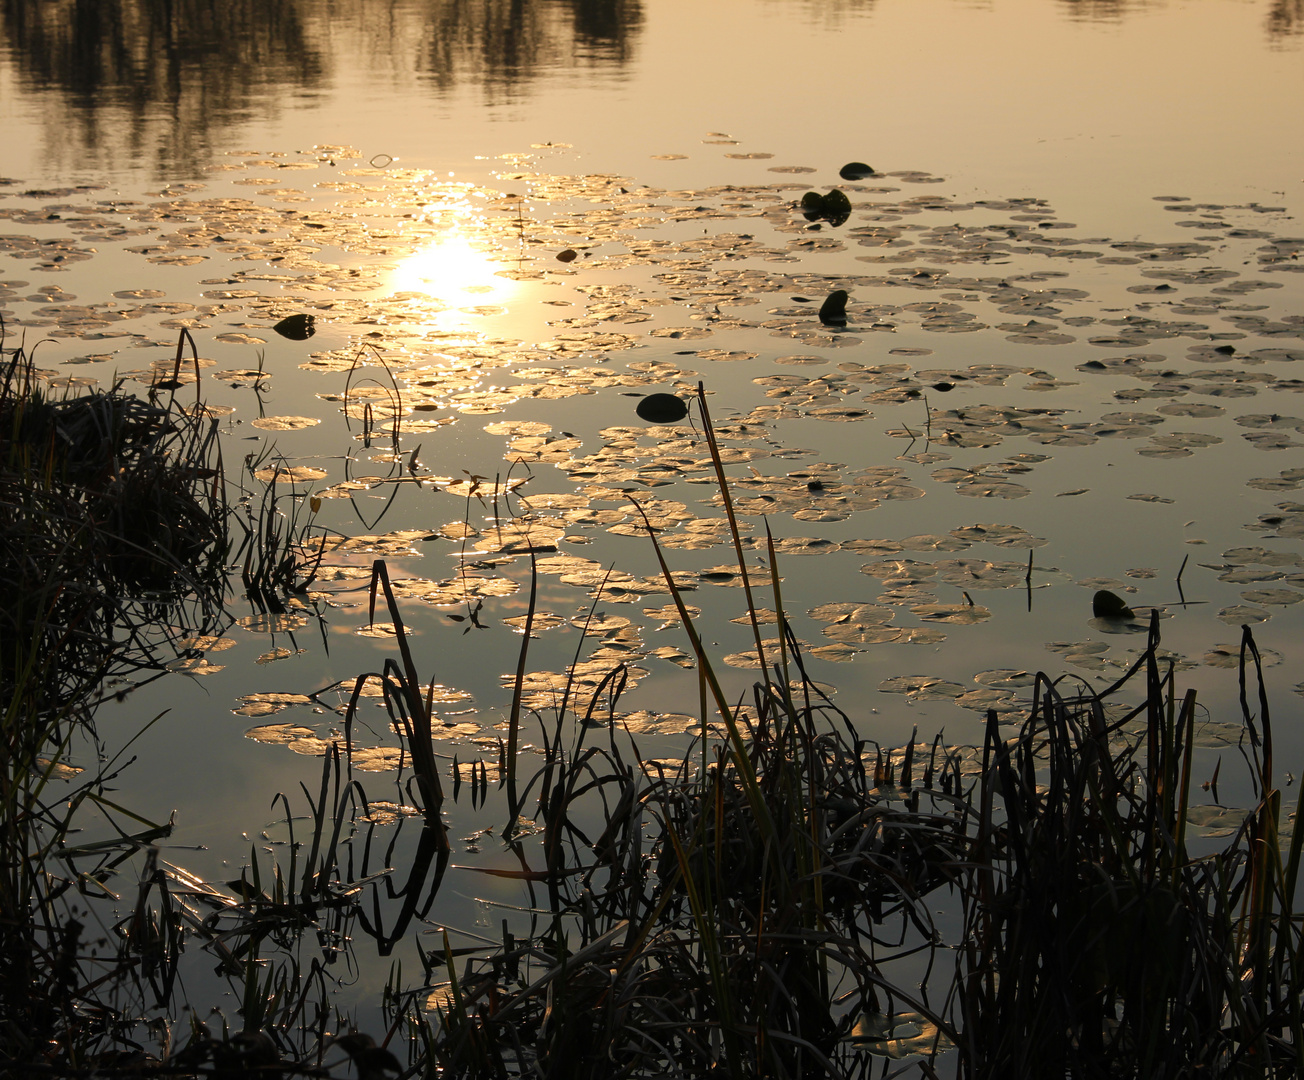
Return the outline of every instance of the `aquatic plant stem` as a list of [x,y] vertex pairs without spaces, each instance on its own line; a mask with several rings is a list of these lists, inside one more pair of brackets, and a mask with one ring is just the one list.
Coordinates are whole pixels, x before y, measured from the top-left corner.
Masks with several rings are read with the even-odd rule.
[[376,560],[373,564],[373,571],[369,589],[369,621],[374,623],[376,599],[378,586],[383,589],[402,660],[403,677],[400,681],[400,690],[412,718],[413,728],[411,743],[414,770],[424,799],[423,811],[426,821],[439,837],[442,850],[448,851],[447,833],[441,817],[443,794],[432,744],[431,711],[421,696],[419,678],[397,602],[393,594],[385,560]]
[[741,544],[741,537],[731,496],[723,468],[723,464],[707,404],[704,383],[699,381],[697,391],[699,408],[708,445],[737,558],[759,662],[762,671],[768,670],[746,563]]
[[643,508],[636,501],[631,500],[643,518],[665,581],[671,592],[700,668],[710,687],[719,713],[725,725],[737,769],[764,840],[768,843],[777,843],[776,828],[767,803],[760,789],[757,777],[736,719],[722,689],[672,575]]
[[529,649],[536,609],[538,587],[537,570],[537,557],[531,549],[531,582],[529,600],[521,647],[519,651],[516,674],[509,718],[506,758],[506,778],[508,793],[508,821],[503,835],[509,839],[514,833],[520,810],[517,788],[517,760],[523,691]]

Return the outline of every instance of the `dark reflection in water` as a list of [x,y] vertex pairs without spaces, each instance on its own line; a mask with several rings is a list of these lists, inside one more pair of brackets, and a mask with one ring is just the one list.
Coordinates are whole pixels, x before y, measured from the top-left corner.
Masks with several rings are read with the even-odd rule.
[[1076,21],[1105,22],[1118,22],[1127,14],[1155,6],[1152,0],[1059,0],[1062,8],[1070,18]]
[[1304,0],[1274,0],[1266,21],[1267,32],[1271,38],[1277,39],[1304,34]]
[[770,7],[787,6],[798,7],[805,17],[834,27],[848,18],[870,16],[874,11],[879,0],[765,0]]
[[171,174],[192,172],[209,157],[212,143],[220,132],[259,113],[278,94],[320,86],[326,72],[326,58],[310,43],[305,14],[309,0],[2,0],[4,39],[24,88],[41,94],[51,152],[56,157],[93,166],[152,159]]
[[40,98],[52,164],[99,167],[141,162],[170,177],[200,173],[232,127],[274,114],[288,96],[311,96],[329,89],[342,61],[363,58],[374,75],[410,73],[443,90],[467,83],[483,86],[490,102],[515,99],[542,70],[570,67],[617,67],[629,59],[643,16],[639,0],[0,0],[1,44],[22,88]]
[[[1068,16],[1076,21],[1113,22],[1121,21],[1126,15],[1159,6],[1160,0],[1057,0]],[[1304,33],[1304,0],[1273,0],[1264,23],[1267,36],[1273,43],[1280,43],[1282,39]]]
[[[46,135],[46,163],[55,170],[145,167],[169,179],[200,175],[242,124],[274,118],[287,103],[327,94],[361,70],[372,89],[392,84],[396,101],[417,82],[440,94],[473,85],[488,105],[521,101],[544,72],[583,71],[619,75],[633,55],[644,21],[642,0],[0,0],[0,61],[12,71],[22,92],[37,103]],[[801,18],[831,23],[873,13],[878,0],[768,0],[770,9],[791,8]],[[1088,22],[1121,21],[1161,0],[1053,0],[1066,18]],[[1271,0],[1263,25],[1275,44],[1295,42],[1304,31],[1304,0]]]
[[543,3],[532,0],[444,0],[417,6],[421,32],[416,61],[420,73],[442,89],[470,80],[485,85],[489,101],[496,102],[519,96],[528,80],[544,69],[621,64],[631,57],[633,40],[643,21],[640,0],[553,0]]

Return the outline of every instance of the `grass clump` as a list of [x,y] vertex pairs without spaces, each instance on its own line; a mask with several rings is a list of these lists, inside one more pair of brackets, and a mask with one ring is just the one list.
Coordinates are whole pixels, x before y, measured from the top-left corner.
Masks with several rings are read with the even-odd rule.
[[[27,1075],[507,1078],[767,1077],[782,1080],[883,1077],[1270,1078],[1300,1075],[1304,1029],[1298,981],[1304,933],[1294,907],[1303,834],[1289,829],[1273,774],[1272,730],[1254,637],[1244,630],[1240,667],[1246,756],[1257,804],[1225,843],[1194,835],[1191,779],[1200,718],[1193,694],[1179,695],[1153,619],[1143,656],[1119,682],[1098,692],[1040,674],[1025,720],[1010,729],[990,713],[981,747],[878,746],[820,691],[786,622],[773,540],[767,552],[778,638],[765,642],[749,573],[743,579],[761,677],[740,700],[728,698],[669,567],[656,549],[700,678],[700,731],[680,759],[645,755],[620,708],[628,671],[617,663],[596,687],[566,685],[554,718],[531,712],[523,696],[538,580],[534,573],[512,700],[492,782],[486,760],[451,764],[451,802],[469,793],[472,813],[504,812],[501,860],[459,869],[518,883],[528,899],[504,918],[497,941],[427,936],[415,987],[395,967],[383,1000],[386,1034],[377,1044],[332,1003],[359,930],[385,955],[428,925],[451,859],[442,757],[434,749],[433,679],[425,691],[385,562],[373,566],[368,617],[387,607],[399,655],[352,681],[340,739],[328,749],[303,832],[283,795],[288,856],[265,867],[256,850],[237,881],[206,883],[157,857],[170,824],[142,821],[108,798],[111,764],[54,799],[50,788],[108,673],[161,666],[157,646],[221,607],[226,534],[220,461],[201,410],[102,394],[81,405],[47,400],[29,360],[15,353],[0,395],[4,467],[0,495],[16,509],[2,569],[18,596],[2,612],[16,638],[3,662],[7,751],[3,794],[0,1053]],[[282,593],[302,590],[314,571],[305,518],[274,524],[278,497],[273,487],[250,513],[241,568],[251,603],[274,611]],[[408,770],[397,789],[416,806],[370,803],[351,766],[366,682],[375,680]],[[239,1003],[240,1027],[192,1018],[188,1032],[166,1026],[183,994],[186,949],[212,959]],[[92,942],[90,913],[128,862],[141,868],[131,912]],[[740,567],[742,541],[702,390],[698,404]],[[73,843],[74,816],[91,804],[114,824],[110,840]],[[527,723],[542,732],[537,759],[522,738]],[[387,812],[395,826],[387,845],[373,843]]]
[[[72,763],[75,747],[101,758],[91,722],[94,706],[111,680],[141,672],[159,673],[186,651],[185,639],[211,634],[225,616],[226,508],[216,426],[199,410],[184,410],[172,398],[143,400],[112,390],[56,399],[23,348],[5,350],[0,326],[0,759],[0,1059],[53,1073],[85,1067],[90,1055],[113,1041],[116,1011],[106,1002],[141,969],[141,955],[122,954],[96,963],[94,976],[82,964],[97,949],[80,901],[113,895],[104,883],[132,856],[168,834],[168,825],[149,822],[119,806],[109,795],[115,762],[84,772]],[[110,824],[114,838],[89,844],[75,841],[79,814],[90,808]],[[175,928],[163,923],[154,936],[150,956],[166,956]]]
[[[1294,908],[1302,833],[1296,830],[1283,851],[1281,792],[1272,785],[1271,722],[1260,676],[1257,713],[1242,698],[1252,777],[1260,800],[1225,846],[1193,848],[1189,825],[1192,757],[1198,719],[1194,692],[1177,700],[1172,673],[1159,666],[1157,614],[1151,622],[1149,647],[1124,680],[1144,680],[1143,702],[1112,723],[1105,721],[1105,694],[1065,697],[1042,675],[1032,716],[1016,739],[1004,742],[990,722],[983,770],[971,799],[979,815],[973,857],[958,879],[965,912],[951,999],[962,1036],[960,1058],[963,1076],[1186,1077],[1298,1076],[1301,1065],[1301,920]],[[1260,659],[1248,626],[1242,631],[1241,680]]]
[[164,640],[173,645],[189,634],[202,633],[221,619],[226,588],[227,510],[216,424],[199,409],[184,410],[173,398],[144,400],[114,389],[58,399],[50,394],[31,357],[18,347],[7,356],[0,346],[0,641],[0,694],[41,691],[37,709],[56,710],[92,694],[108,674],[158,668]]
[[[1281,793],[1273,786],[1271,725],[1253,636],[1244,629],[1241,670],[1244,735],[1257,805],[1224,845],[1193,837],[1191,779],[1199,716],[1193,693],[1178,697],[1172,664],[1163,665],[1156,617],[1142,658],[1120,681],[1098,693],[1040,675],[1029,714],[1012,735],[991,712],[982,746],[973,751],[910,744],[892,753],[866,741],[810,681],[784,619],[772,546],[770,564],[781,638],[778,650],[756,643],[762,676],[745,702],[727,701],[667,566],[661,564],[695,653],[702,687],[702,738],[676,766],[647,760],[619,723],[620,668],[568,740],[560,714],[536,777],[539,844],[511,843],[521,870],[492,872],[517,878],[531,890],[529,934],[504,932],[499,948],[436,952],[429,960],[428,1008],[408,1007],[417,1070],[428,1077],[863,1077],[916,1072],[923,1076],[1124,1078],[1297,1076],[1302,1066],[1299,979],[1301,920],[1294,910],[1302,834],[1283,849]],[[1247,700],[1251,672],[1259,678],[1257,710]],[[511,796],[513,822],[526,797]]]

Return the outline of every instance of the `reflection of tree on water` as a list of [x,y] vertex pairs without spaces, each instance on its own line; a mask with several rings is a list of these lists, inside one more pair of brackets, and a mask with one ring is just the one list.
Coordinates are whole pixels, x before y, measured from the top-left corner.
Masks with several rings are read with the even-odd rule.
[[6,0],[0,8],[6,42],[26,88],[59,92],[48,100],[48,125],[55,154],[74,152],[90,158],[89,165],[113,157],[151,158],[170,171],[192,171],[208,159],[216,133],[248,117],[286,89],[317,86],[324,73],[323,58],[306,40],[304,10],[313,5],[303,0]]
[[1132,11],[1153,7],[1153,0],[1059,0],[1066,15],[1074,21],[1097,22],[1105,21],[1116,22]]
[[641,0],[339,0],[329,5],[307,0],[0,0],[0,26],[6,51],[24,89],[44,94],[52,159],[76,156],[90,166],[136,160],[151,162],[169,176],[200,171],[227,129],[273,112],[286,92],[311,91],[328,85],[343,53],[362,54],[374,70],[412,71],[441,89],[472,81],[500,91],[513,89],[548,68],[621,64],[642,21]]
[[1304,33],[1304,0],[1274,0],[1266,20],[1266,28],[1270,37],[1275,39]]
[[[1155,6],[1155,0],[1058,0],[1069,18],[1082,21],[1118,21],[1130,13]],[[1265,29],[1269,38],[1275,41],[1284,37],[1304,33],[1304,0],[1273,0],[1265,21]]]
[[421,29],[415,64],[421,76],[444,90],[466,81],[484,84],[492,98],[517,89],[542,70],[624,63],[632,53],[632,37],[641,26],[642,10],[639,0],[556,0],[546,4],[531,0],[432,0],[412,10]]

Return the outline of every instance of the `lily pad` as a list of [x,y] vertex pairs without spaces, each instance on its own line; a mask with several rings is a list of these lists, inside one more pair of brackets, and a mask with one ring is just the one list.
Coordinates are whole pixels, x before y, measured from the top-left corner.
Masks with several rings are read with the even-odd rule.
[[272,417],[260,417],[250,422],[251,426],[262,430],[283,431],[292,431],[316,426],[321,423],[319,418],[296,416],[274,416]]
[[965,693],[967,688],[959,684],[935,677],[923,676],[899,676],[883,680],[878,686],[879,692],[904,694],[911,699],[955,699]]
[[281,336],[291,340],[300,341],[306,340],[315,334],[315,317],[310,314],[296,314],[287,317],[276,323],[272,329]]
[[971,625],[983,622],[991,618],[991,611],[986,607],[968,604],[926,604],[913,606],[910,611],[924,621],[949,623],[960,625]]
[[1093,613],[1096,618],[1108,618],[1131,619],[1136,617],[1133,611],[1124,600],[1115,593],[1103,589],[1096,592],[1093,598]]

